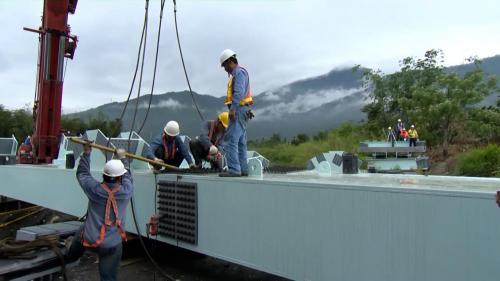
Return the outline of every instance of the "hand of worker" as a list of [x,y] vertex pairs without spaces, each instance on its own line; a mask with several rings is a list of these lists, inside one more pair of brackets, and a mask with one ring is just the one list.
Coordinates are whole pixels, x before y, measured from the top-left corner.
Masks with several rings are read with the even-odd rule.
[[214,145],[212,145],[209,150],[209,155],[213,155],[218,153],[218,148]]
[[164,163],[164,161],[162,159],[158,158],[155,157],[154,160],[156,162]]
[[234,121],[235,119],[236,121],[236,112],[233,108],[233,110],[230,110],[229,113],[229,119]]
[[119,159],[124,159],[126,156],[126,150],[122,148],[118,148],[115,153],[116,157]]
[[196,169],[197,167],[194,163],[190,163],[192,164],[189,164],[189,169]]

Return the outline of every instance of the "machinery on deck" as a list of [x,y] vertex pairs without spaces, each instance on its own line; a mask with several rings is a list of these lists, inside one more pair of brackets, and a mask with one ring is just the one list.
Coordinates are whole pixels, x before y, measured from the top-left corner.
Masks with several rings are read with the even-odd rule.
[[38,30],[27,28],[24,30],[39,33],[39,52],[37,68],[37,80],[35,101],[33,109],[34,125],[33,135],[31,137],[31,143],[24,145],[18,154],[21,163],[30,163],[32,162],[36,164],[51,163],[53,159],[57,158],[60,140],[60,132],[61,110],[64,76],[64,58],[72,59],[77,45],[77,37],[70,34],[71,32],[68,22],[68,15],[76,12],[77,0],[61,0],[55,1],[45,0],[43,8],[42,24]]

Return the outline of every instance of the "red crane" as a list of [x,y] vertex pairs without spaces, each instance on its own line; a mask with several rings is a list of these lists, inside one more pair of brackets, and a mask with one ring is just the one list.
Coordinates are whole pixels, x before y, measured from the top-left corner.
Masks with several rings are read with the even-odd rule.
[[70,34],[70,27],[67,23],[69,13],[74,14],[78,0],[45,0],[43,9],[42,26],[37,30],[28,28],[24,28],[24,30],[35,32],[39,34],[39,47],[37,87],[35,101],[33,109],[34,121],[34,130],[31,138],[32,160],[26,160],[26,158],[20,157],[21,163],[32,162],[37,164],[46,163],[51,163],[54,158],[57,158],[59,148],[61,112],[64,71],[64,58],[72,59],[76,48],[77,41],[77,37]]

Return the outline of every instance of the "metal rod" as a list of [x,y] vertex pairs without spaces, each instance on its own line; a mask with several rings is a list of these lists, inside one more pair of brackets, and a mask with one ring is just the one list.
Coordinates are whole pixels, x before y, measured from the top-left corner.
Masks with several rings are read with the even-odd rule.
[[[177,167],[160,162],[159,162],[140,156],[127,152],[125,154],[126,157],[141,161],[146,162],[152,165],[162,166],[163,167],[170,170],[175,171],[179,171],[183,170]],[[87,141],[77,137],[69,137],[70,141],[80,144],[84,145],[88,145],[94,148],[96,148],[100,150],[112,153],[116,153],[117,149],[93,143],[94,142]]]

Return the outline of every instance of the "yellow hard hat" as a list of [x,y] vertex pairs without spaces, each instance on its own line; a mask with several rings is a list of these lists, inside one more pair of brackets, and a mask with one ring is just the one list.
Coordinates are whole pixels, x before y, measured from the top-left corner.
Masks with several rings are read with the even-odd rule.
[[229,120],[229,116],[227,111],[225,112],[223,112],[219,114],[218,119],[223,124],[224,128],[227,128]]

